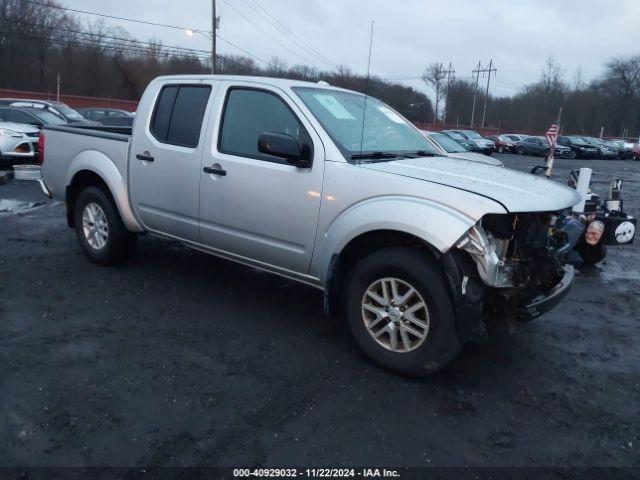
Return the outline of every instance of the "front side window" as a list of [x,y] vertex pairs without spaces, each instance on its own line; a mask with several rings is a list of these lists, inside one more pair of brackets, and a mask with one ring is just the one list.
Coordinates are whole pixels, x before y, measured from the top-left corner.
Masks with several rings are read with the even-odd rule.
[[211,86],[169,85],[162,89],[157,101],[150,129],[155,138],[162,143],[192,148],[197,147],[200,137],[205,113],[211,90]]
[[366,115],[365,111],[365,96],[358,93],[309,87],[299,87],[293,89],[327,132],[345,156],[349,158],[360,153],[371,153],[378,152],[400,154],[407,152],[425,151],[431,154],[437,154],[420,132],[392,109],[377,99],[366,96]]
[[234,88],[229,90],[225,104],[223,118],[218,147],[221,152],[234,155],[280,163],[287,163],[283,160],[263,153],[258,150],[258,140],[260,135],[264,133],[276,133],[285,134],[297,139],[300,146],[312,143],[306,131],[297,118],[284,101],[277,95],[268,91],[245,88]]

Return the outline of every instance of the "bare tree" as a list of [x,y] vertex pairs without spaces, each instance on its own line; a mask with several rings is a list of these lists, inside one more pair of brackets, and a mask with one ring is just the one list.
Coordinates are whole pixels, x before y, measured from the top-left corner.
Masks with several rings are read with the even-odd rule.
[[425,70],[422,76],[422,80],[431,88],[435,91],[435,120],[437,123],[439,112],[439,107],[440,101],[446,90],[447,76],[443,63],[431,63]]

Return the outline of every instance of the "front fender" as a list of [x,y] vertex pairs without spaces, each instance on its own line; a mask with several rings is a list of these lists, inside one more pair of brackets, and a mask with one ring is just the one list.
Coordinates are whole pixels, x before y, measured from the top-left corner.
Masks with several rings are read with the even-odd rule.
[[468,217],[460,212],[435,202],[419,198],[403,196],[386,196],[369,199],[354,205],[339,215],[323,232],[319,232],[318,251],[312,262],[311,273],[325,283],[333,255],[340,253],[349,242],[360,235],[371,231],[392,230],[409,234],[421,239],[442,253],[446,253],[464,233],[474,225],[478,219]]
[[108,187],[125,226],[132,232],[140,233],[145,231],[140,225],[132,212],[128,198],[127,183],[114,163],[107,155],[95,150],[85,150],[74,157],[69,164],[66,176],[66,185],[70,185],[75,175],[81,171],[90,171],[101,177]]

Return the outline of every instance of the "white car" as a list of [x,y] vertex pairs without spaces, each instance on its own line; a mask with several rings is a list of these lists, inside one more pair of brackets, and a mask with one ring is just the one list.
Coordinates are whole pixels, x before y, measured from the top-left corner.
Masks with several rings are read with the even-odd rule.
[[421,131],[433,147],[443,156],[462,159],[494,166],[505,166],[500,160],[487,155],[471,152],[464,148],[463,146],[447,135],[437,132]]
[[0,120],[0,163],[33,163],[37,156],[37,146],[40,130],[34,126],[23,124],[4,122]]

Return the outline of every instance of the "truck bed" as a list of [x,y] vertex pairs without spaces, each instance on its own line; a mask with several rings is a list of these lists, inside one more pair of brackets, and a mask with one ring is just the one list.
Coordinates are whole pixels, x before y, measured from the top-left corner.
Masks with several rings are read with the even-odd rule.
[[114,183],[113,187],[115,191],[122,192],[126,190],[127,153],[131,131],[131,127],[90,127],[46,126],[42,131],[45,137],[45,155],[42,167],[42,176],[53,197],[61,200],[65,199],[65,189],[73,175],[77,172],[84,169],[102,172],[107,182]]

